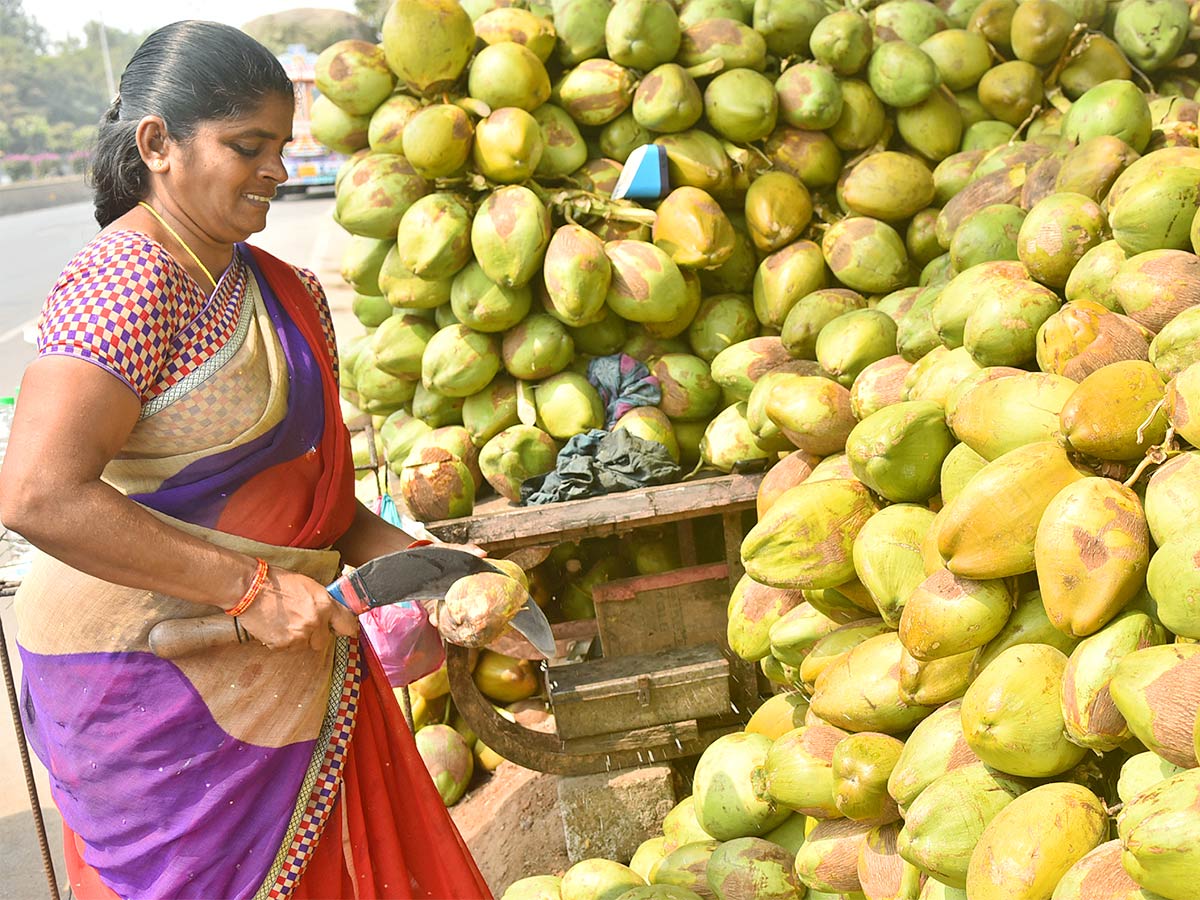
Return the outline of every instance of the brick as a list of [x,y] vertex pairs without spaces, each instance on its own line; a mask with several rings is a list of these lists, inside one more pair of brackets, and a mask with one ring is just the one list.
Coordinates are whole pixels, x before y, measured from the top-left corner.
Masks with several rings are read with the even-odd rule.
[[572,863],[585,859],[599,857],[627,863],[641,842],[660,833],[663,820],[676,803],[672,771],[669,766],[662,765],[579,776],[563,776],[558,781],[558,795],[567,853]]

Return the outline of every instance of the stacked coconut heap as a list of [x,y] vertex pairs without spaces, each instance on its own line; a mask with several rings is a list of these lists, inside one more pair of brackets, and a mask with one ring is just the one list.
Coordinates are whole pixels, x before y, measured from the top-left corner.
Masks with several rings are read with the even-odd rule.
[[[714,743],[665,835],[630,864],[589,860],[556,881],[513,886],[509,898],[655,896],[925,898],[1194,898],[1200,883],[1195,728],[1200,626],[1200,262],[1195,254],[1200,168],[1187,4],[1166,0],[1102,4],[996,0],[936,7],[921,0],[890,0],[866,14],[797,2],[623,0],[557,3],[552,20],[513,9],[487,10],[471,25],[454,4],[397,0],[385,24],[384,58],[406,87],[393,94],[389,70],[370,46],[327,54],[318,129],[328,143],[349,151],[370,142],[338,184],[338,220],[359,237],[346,269],[378,327],[343,353],[343,388],[362,411],[388,415],[383,448],[411,498],[472,494],[472,457],[502,493],[550,464],[557,442],[600,421],[599,401],[579,370],[589,356],[620,350],[647,361],[663,383],[662,414],[638,431],[727,470],[739,459],[777,460],[760,493],[760,520],[742,547],[748,575],[730,602],[730,644],[786,690],[747,731]],[[654,211],[605,200],[623,158],[647,139],[667,149],[673,191]]]
[[[414,513],[425,520],[467,514],[485,481],[514,500],[524,479],[548,471],[565,439],[604,423],[603,404],[584,376],[589,358],[619,351],[645,361],[662,382],[662,403],[632,413],[621,426],[665,445],[689,470],[700,458],[720,470],[793,447],[792,432],[772,424],[790,413],[749,402],[751,387],[770,369],[833,377],[850,387],[859,368],[893,345],[911,362],[938,344],[927,315],[932,291],[915,303],[918,283],[939,284],[977,261],[1010,256],[1024,208],[1053,189],[1093,195],[1145,146],[1147,127],[1158,126],[1171,140],[1194,119],[1189,102],[1155,99],[1150,122],[1134,78],[1153,71],[1163,95],[1191,94],[1195,82],[1174,73],[1190,23],[1182,0],[1139,0],[1124,5],[962,2],[941,10],[922,0],[889,0],[867,16],[809,1],[688,0],[678,12],[665,0],[576,0],[533,11],[476,2],[468,12],[448,0],[398,0],[386,18],[382,46],[343,41],[321,55],[312,127],[326,145],[355,154],[337,185],[337,219],[355,236],[342,270],[358,292],[354,307],[371,334],[343,348],[342,384],[349,403],[381,418],[381,451]],[[630,151],[651,140],[666,150],[672,191],[654,210],[607,198]],[[1073,286],[1037,271],[1053,295],[1076,299],[1117,262],[1111,253],[1092,260]],[[1038,217],[1080,216],[1090,238],[1100,234],[1096,216],[1061,202]],[[981,360],[1028,366],[1027,342]],[[1022,306],[1022,320],[1035,327],[1051,304],[1044,294]],[[1114,79],[1065,124],[1060,111],[1091,88]],[[990,333],[981,315],[965,340],[972,349]],[[824,325],[844,312],[857,312],[823,334]],[[1144,205],[1136,194],[1127,205],[1131,219]],[[1006,333],[1004,309],[991,330]],[[1018,127],[1030,141],[1009,143]]]

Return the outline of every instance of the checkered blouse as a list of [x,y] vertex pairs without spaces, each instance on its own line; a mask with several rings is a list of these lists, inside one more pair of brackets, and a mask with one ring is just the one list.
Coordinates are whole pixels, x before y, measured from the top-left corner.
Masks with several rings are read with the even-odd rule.
[[[91,362],[125,382],[146,403],[171,387],[212,357],[234,335],[250,272],[241,257],[237,254],[210,298],[163,246],[140,232],[119,230],[100,234],[79,251],[65,267],[43,307],[38,324],[38,356],[67,355]],[[318,305],[330,357],[336,373],[336,349],[331,317],[324,291],[312,271],[293,267]]]

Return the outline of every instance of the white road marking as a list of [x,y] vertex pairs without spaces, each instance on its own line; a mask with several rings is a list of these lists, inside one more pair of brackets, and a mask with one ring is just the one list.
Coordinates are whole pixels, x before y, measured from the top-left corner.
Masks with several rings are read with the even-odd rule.
[[30,337],[37,322],[37,317],[13,328],[6,332],[0,334],[0,345],[18,336],[22,336],[27,342],[31,342]]

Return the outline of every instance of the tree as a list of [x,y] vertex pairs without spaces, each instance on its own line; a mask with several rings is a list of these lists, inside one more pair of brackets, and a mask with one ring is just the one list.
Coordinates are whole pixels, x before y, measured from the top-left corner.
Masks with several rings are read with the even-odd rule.
[[45,51],[45,33],[35,21],[24,13],[21,0],[0,0],[0,108],[4,109],[6,118],[18,114],[24,110],[29,94],[35,89],[36,65],[38,56]]
[[359,16],[374,27],[379,28],[387,11],[391,4],[391,0],[355,0],[355,8]]
[[353,14],[335,10],[315,9],[299,9],[258,17],[242,26],[243,30],[276,53],[282,53],[291,45],[302,45],[311,51],[319,52],[331,44],[344,39],[375,40],[375,29]]
[[[85,43],[71,38],[58,46],[56,53],[39,57],[41,70],[38,82],[46,92],[38,99],[51,121],[64,121],[79,125],[95,125],[111,101],[106,84],[99,22],[89,22],[84,27]],[[142,39],[142,36],[106,27],[110,62],[117,79]]]
[[46,35],[44,29],[31,17],[24,12],[22,0],[0,0],[0,34],[15,41],[17,45],[28,48],[35,53],[46,52]]
[[[86,23],[83,41],[73,38],[50,45],[42,28],[25,12],[21,0],[0,0],[0,108],[5,110],[0,129],[0,154],[17,158],[14,165],[5,165],[10,174],[26,174],[36,170],[18,158],[34,156],[76,157],[93,143],[97,121],[111,101],[106,84],[99,22]],[[113,71],[119,74],[144,36],[109,28],[105,32]]]

